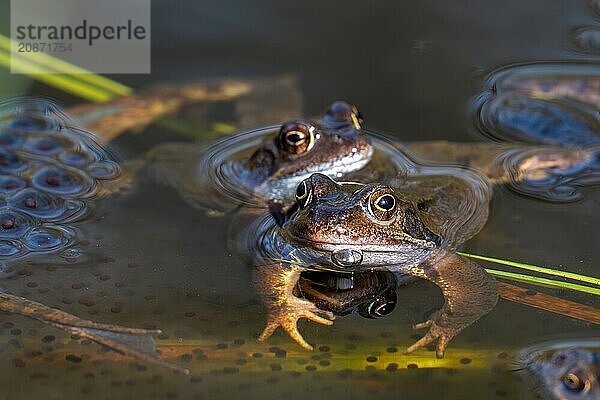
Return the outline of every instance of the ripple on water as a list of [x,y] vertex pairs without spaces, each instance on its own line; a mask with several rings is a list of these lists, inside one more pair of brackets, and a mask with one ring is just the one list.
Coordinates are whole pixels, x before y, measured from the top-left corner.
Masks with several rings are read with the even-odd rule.
[[477,126],[482,133],[496,140],[505,141],[519,141],[527,143],[559,145],[567,147],[578,147],[600,143],[597,115],[600,109],[600,69],[594,64],[561,63],[557,64],[539,63],[506,67],[493,72],[485,84],[486,90],[477,100],[474,107]]
[[47,252],[51,251],[52,252],[60,250],[64,248],[73,241],[74,237],[73,231],[64,227],[45,227],[43,228],[38,228],[31,231],[25,236],[23,241],[29,250],[38,252],[40,251]]
[[578,51],[586,54],[595,55],[600,54],[600,27],[594,26],[583,26],[573,30],[571,34],[572,39]]
[[476,125],[479,131],[497,141],[509,142],[516,141],[523,144],[502,154],[499,159],[511,188],[520,193],[550,201],[563,202],[579,200],[583,195],[581,188],[600,184],[600,165],[599,161],[600,137],[600,69],[596,64],[576,63],[538,63],[534,64],[511,66],[495,71],[486,82],[487,91],[478,97],[474,106]]
[[510,179],[509,186],[517,192],[549,201],[562,202],[570,202],[580,200],[583,196],[582,189],[600,184],[600,146],[594,146],[584,149],[566,149],[547,147],[516,149],[504,152],[499,159],[504,169],[509,172]]
[[46,100],[30,98],[20,98],[0,104],[0,193],[6,205],[0,209],[0,259],[5,263],[29,254],[62,253],[76,241],[76,232],[67,225],[74,216],[85,216],[89,204],[96,196],[102,182],[119,176],[120,168],[103,148],[95,142],[90,134],[70,126],[71,122],[56,104]]

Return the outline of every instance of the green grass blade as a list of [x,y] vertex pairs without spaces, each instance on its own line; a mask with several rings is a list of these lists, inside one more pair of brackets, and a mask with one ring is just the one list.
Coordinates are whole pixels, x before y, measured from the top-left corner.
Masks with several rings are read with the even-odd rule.
[[566,289],[600,296],[600,289],[572,283],[553,280],[515,273],[490,269],[485,270],[492,275],[502,278],[525,283],[557,289]]
[[600,286],[600,278],[592,277],[569,272],[552,269],[529,264],[522,263],[474,254],[459,252],[460,255],[471,258],[481,260],[492,262],[499,264],[513,267],[549,275],[562,277],[563,278],[591,284],[598,286]]
[[[120,83],[50,55],[42,52],[28,53],[26,57],[17,57],[15,51],[11,55],[14,59],[21,59],[30,63],[22,70],[18,63],[17,68],[24,72],[34,75],[55,73],[65,75],[77,75],[70,78],[81,81],[113,95],[111,97],[127,95],[131,93],[132,89]],[[6,36],[0,35],[0,48],[10,53],[11,47],[17,44]],[[37,77],[31,76],[35,79]]]
[[[93,102],[105,102],[115,97],[114,95],[106,91],[82,82],[67,75],[58,74],[57,73],[35,73],[29,77],[51,86],[73,94]],[[40,67],[35,65],[24,59],[13,57],[12,63],[17,65],[20,70],[25,72],[30,71],[40,72]],[[0,64],[10,69],[11,61],[10,54],[0,49]]]

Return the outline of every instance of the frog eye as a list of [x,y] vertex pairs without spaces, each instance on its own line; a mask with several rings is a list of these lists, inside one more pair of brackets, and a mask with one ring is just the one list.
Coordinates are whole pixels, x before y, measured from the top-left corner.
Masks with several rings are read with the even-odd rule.
[[371,196],[369,203],[369,208],[372,214],[378,219],[382,221],[387,221],[393,218],[396,208],[396,199],[394,195],[390,193],[384,193],[382,194],[376,193]]
[[568,391],[573,392],[582,392],[588,388],[591,383],[584,377],[577,373],[568,373],[561,378],[561,380],[563,385]]
[[308,123],[297,121],[292,121],[283,125],[280,131],[279,141],[281,146],[288,152],[292,154],[302,154],[308,152],[314,145],[316,128]]
[[309,180],[306,179],[297,186],[296,190],[295,197],[300,207],[305,207],[309,202],[312,196],[312,192]]

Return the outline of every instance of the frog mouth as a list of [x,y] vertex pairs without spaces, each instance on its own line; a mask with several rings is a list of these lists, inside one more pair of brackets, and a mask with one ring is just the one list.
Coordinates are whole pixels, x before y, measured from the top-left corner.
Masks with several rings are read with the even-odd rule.
[[291,234],[290,237],[295,241],[305,244],[318,251],[334,252],[347,251],[358,251],[362,253],[380,253],[384,254],[397,253],[401,253],[406,251],[425,250],[432,250],[437,247],[437,243],[429,241],[417,239],[414,242],[410,241],[406,241],[405,243],[396,245],[386,245],[371,243],[350,244],[346,243],[338,243],[301,238]]
[[[296,179],[300,178],[304,179],[315,173],[321,173],[336,179],[343,175],[363,169],[371,160],[373,153],[373,147],[369,146],[368,150],[364,152],[348,153],[333,160],[323,161],[317,162],[312,166],[300,169],[295,173],[291,174],[291,178]],[[285,174],[280,178],[285,179]]]

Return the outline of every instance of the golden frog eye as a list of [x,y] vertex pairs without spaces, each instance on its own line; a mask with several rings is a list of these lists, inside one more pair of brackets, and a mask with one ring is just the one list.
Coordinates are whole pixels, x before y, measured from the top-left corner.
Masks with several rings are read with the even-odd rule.
[[586,380],[581,378],[581,377],[574,373],[568,373],[561,378],[562,382],[565,387],[570,391],[575,392],[581,392],[585,389],[587,384],[588,384]]
[[302,154],[308,151],[313,147],[315,140],[315,134],[316,128],[308,123],[300,121],[290,121],[282,126],[280,133],[280,144],[283,148],[283,149],[292,154]]
[[295,197],[300,207],[304,207],[307,205],[311,198],[311,189],[310,184],[306,178],[305,180],[300,183],[297,187],[296,190]]
[[379,194],[377,193],[371,196],[371,200],[369,204],[371,213],[378,219],[382,221],[387,221],[393,218],[396,208],[396,199],[393,194],[387,193]]

